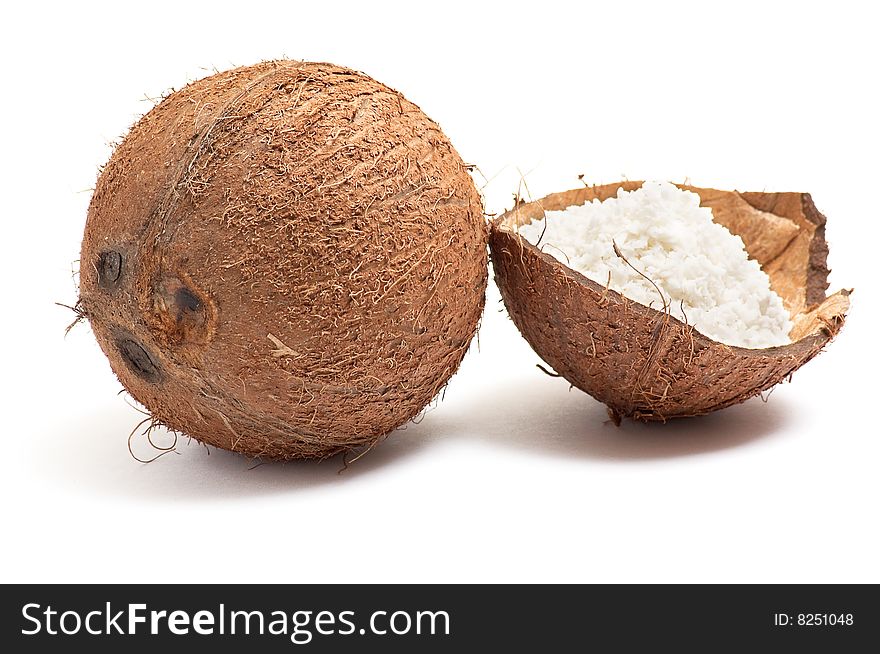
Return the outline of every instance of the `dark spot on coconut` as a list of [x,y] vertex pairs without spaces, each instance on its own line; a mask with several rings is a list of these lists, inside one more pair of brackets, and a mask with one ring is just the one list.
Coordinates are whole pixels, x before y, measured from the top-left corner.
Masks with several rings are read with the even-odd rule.
[[164,338],[168,338],[172,343],[204,343],[208,339],[212,312],[210,301],[204,294],[193,289],[192,285],[175,275],[168,274],[162,277],[156,287],[154,298],[159,327]]
[[103,251],[99,256],[98,271],[99,284],[104,288],[109,289],[115,287],[121,275],[122,267],[122,256],[118,251]]
[[125,362],[131,370],[144,380],[151,382],[158,382],[161,378],[160,370],[143,346],[130,337],[120,337],[117,342],[117,346],[122,357]]
[[174,293],[174,298],[178,311],[178,317],[179,319],[186,314],[194,314],[202,310],[202,302],[191,290],[185,287],[181,287]]

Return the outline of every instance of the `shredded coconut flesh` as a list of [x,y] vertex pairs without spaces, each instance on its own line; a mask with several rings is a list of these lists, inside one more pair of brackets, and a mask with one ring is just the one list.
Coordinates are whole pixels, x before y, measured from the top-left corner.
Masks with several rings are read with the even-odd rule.
[[[521,236],[567,266],[604,286],[610,284],[610,288],[639,303],[663,311],[661,292],[671,315],[694,326],[701,333],[718,342],[746,348],[763,348],[788,344],[792,323],[780,297],[770,287],[770,280],[757,262],[748,258],[742,239],[712,221],[711,209],[700,206],[700,196],[664,182],[647,182],[633,192],[619,190],[616,197],[569,207],[561,211],[547,211],[544,219],[517,228]],[[632,267],[614,253],[614,243]]]

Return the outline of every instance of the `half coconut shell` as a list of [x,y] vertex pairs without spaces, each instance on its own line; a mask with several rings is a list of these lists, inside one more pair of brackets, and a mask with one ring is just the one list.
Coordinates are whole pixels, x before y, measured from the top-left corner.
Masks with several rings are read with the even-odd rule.
[[510,317],[538,355],[571,383],[607,405],[614,419],[622,416],[647,421],[704,414],[739,403],[783,381],[821,350],[841,329],[850,301],[846,289],[827,297],[827,245],[824,238],[825,219],[806,193],[748,193],[679,186],[700,195],[701,205],[711,207],[715,221],[741,237],[750,256],[760,263],[793,319],[792,344],[764,349],[747,349],[718,343],[672,316],[629,299],[571,269],[519,236],[516,227],[544,218],[544,212],[612,197],[621,188],[629,192],[640,187],[641,182],[629,181],[556,193],[530,203],[520,203],[490,223],[490,247],[495,276]]

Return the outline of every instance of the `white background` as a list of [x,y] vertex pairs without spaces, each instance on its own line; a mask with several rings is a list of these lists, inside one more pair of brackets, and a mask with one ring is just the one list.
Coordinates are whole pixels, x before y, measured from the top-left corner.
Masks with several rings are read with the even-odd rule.
[[[869,3],[673,3],[558,6],[551,2],[459,3],[191,3],[181,1],[95,5],[16,3],[5,9],[2,28],[2,300],[3,471],[0,475],[0,581],[388,581],[631,581],[880,582],[877,401],[878,203],[878,17]],[[604,406],[535,369],[538,360],[509,321],[491,282],[479,340],[450,384],[443,403],[340,474],[341,461],[253,466],[244,458],[191,443],[147,466],[131,460],[125,439],[138,420],[85,325],[62,337],[72,314],[53,302],[74,303],[76,261],[91,188],[114,140],[165,91],[218,69],[282,56],[335,62],[357,68],[402,91],[441,124],[466,161],[480,166],[488,212],[506,209],[523,176],[532,197],[577,186],[578,173],[595,183],[628,178],[668,179],[742,190],[807,190],[828,219],[832,289],[856,287],[849,322],[838,340],[763,403],[759,398],[705,418],[664,425],[607,425]]]

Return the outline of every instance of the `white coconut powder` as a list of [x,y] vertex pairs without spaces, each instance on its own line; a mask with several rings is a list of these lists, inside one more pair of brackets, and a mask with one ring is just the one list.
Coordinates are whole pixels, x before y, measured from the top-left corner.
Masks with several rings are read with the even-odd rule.
[[[756,261],[749,259],[741,238],[712,221],[711,209],[700,206],[700,196],[664,182],[647,182],[633,192],[618,191],[617,197],[569,207],[562,211],[547,211],[544,219],[519,227],[518,231],[526,239],[571,268],[604,286],[610,281],[610,288],[640,303],[662,311],[664,304],[652,282],[661,290],[671,314],[716,341],[746,348],[761,348],[788,344],[792,323],[780,297],[771,289],[769,279]],[[613,242],[630,264],[646,276],[639,274],[614,252]]]

